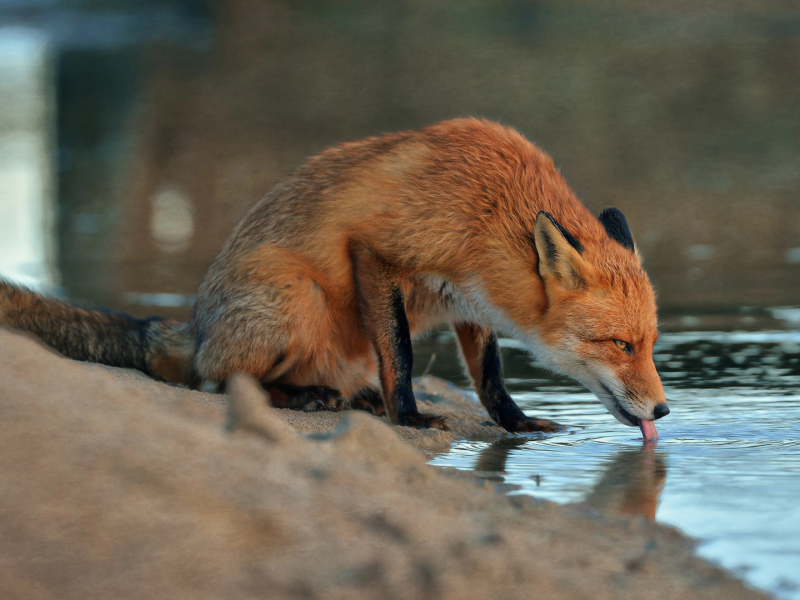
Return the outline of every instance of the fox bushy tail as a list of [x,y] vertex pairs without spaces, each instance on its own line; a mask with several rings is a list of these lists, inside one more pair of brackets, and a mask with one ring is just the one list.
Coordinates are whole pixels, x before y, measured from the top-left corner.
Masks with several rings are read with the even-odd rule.
[[69,358],[119,367],[135,368],[157,379],[175,383],[193,384],[192,363],[194,348],[187,323],[155,317],[139,319],[126,314],[109,312],[97,309],[86,309],[38,294],[0,279],[0,324],[32,333]]

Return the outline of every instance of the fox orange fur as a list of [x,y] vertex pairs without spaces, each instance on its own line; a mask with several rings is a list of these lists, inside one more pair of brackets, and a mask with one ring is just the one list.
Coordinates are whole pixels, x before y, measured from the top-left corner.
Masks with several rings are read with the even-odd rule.
[[456,119],[422,129],[342,144],[313,157],[258,202],[241,221],[201,283],[189,323],[131,317],[81,309],[0,283],[0,323],[31,331],[70,357],[138,368],[160,379],[206,388],[220,386],[237,370],[250,373],[287,406],[330,402],[342,397],[365,403],[382,402],[393,423],[446,428],[444,418],[418,413],[411,387],[411,338],[445,322],[453,325],[466,367],[490,416],[509,431],[556,430],[557,424],[524,415],[505,390],[495,330],[523,342],[542,363],[585,384],[623,424],[642,426],[669,412],[651,354],[657,335],[655,298],[623,215],[613,208],[595,218],[571,191],[547,155],[514,130],[484,120]]

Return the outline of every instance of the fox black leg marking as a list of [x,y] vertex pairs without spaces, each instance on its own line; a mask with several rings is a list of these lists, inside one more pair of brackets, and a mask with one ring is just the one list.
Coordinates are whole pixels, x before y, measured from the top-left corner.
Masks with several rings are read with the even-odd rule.
[[364,247],[354,247],[351,252],[363,323],[379,359],[379,372],[386,411],[392,423],[420,427],[448,428],[443,417],[422,414],[418,411],[412,388],[411,377],[413,358],[409,326],[401,290],[392,278],[389,266]]
[[371,413],[377,416],[386,416],[386,411],[384,401],[380,390],[370,387],[365,387],[350,398],[351,407],[356,410],[363,410]]
[[510,432],[531,432],[535,431],[552,432],[562,430],[563,426],[550,420],[527,417],[508,394],[504,383],[500,351],[496,336],[492,331],[475,325],[461,323],[454,326],[467,367],[482,403],[493,420]]
[[300,386],[272,382],[261,384],[269,393],[274,407],[308,411],[319,410],[342,410],[348,407],[349,402],[341,396],[341,391],[325,386]]

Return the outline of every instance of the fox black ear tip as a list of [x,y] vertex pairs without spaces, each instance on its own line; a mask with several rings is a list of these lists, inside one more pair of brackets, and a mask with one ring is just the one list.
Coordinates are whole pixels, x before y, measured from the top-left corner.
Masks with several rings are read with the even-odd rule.
[[[560,230],[564,230],[563,229],[560,224],[550,212],[543,210],[537,212],[536,224],[540,222],[544,223],[548,221],[555,227]],[[546,220],[540,220],[543,216]]]
[[609,207],[602,211],[598,217],[598,219],[606,231],[610,238],[614,240],[626,248],[632,251],[635,249],[633,238],[626,218],[620,210],[614,207]]
[[627,221],[623,212],[619,209],[615,207],[608,207],[602,211],[598,217],[601,221],[611,219],[615,219],[620,220]]
[[[581,254],[583,251],[583,247],[579,241],[557,221],[552,214],[541,209],[537,214],[537,218],[535,224],[536,231],[543,231],[539,225],[541,216],[544,215],[550,223],[573,248]],[[542,223],[546,223],[546,221],[541,221]]]

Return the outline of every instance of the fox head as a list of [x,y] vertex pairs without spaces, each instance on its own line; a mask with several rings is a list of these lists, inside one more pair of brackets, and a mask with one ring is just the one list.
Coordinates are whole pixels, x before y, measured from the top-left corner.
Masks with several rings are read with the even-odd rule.
[[619,210],[610,207],[599,216],[601,237],[582,244],[545,211],[539,212],[535,222],[534,240],[538,257],[538,268],[546,298],[546,308],[538,325],[534,343],[537,357],[552,369],[575,378],[592,391],[613,415],[624,424],[656,431],[651,422],[669,413],[661,381],[653,361],[653,347],[658,336],[655,296],[648,278],[643,269],[625,218]]

